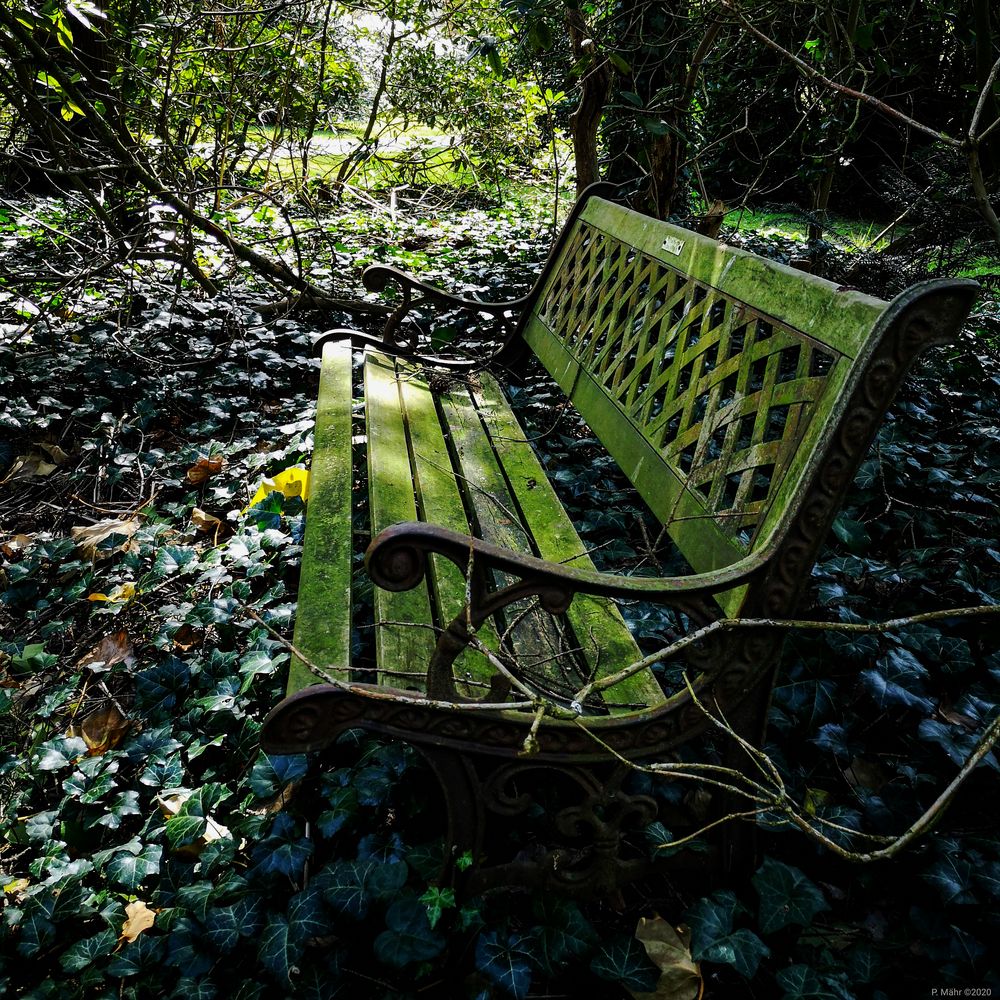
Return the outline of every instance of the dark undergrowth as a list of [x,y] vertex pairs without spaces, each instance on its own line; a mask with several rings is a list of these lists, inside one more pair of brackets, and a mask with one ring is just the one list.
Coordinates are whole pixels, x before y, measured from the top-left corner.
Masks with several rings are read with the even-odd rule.
[[[762,827],[757,870],[728,884],[649,882],[616,899],[584,905],[515,893],[467,899],[437,881],[444,849],[440,802],[430,774],[412,750],[351,734],[322,756],[266,757],[257,750],[261,720],[282,695],[288,653],[247,607],[281,635],[291,635],[305,510],[293,481],[247,510],[262,478],[308,464],[318,376],[309,348],[315,333],[348,317],[262,319],[251,305],[258,291],[232,279],[224,296],[209,301],[168,272],[107,276],[77,286],[24,329],[37,307],[26,274],[54,249],[12,220],[7,245],[21,278],[0,285],[6,315],[0,342],[0,505],[0,785],[4,919],[0,982],[6,995],[33,997],[205,997],[621,996],[653,988],[659,972],[633,934],[641,916],[688,927],[674,955],[687,977],[668,997],[692,996],[701,975],[708,997],[886,998],[924,996],[941,986],[1000,988],[996,952],[1000,890],[996,758],[989,754],[932,832],[891,861],[866,866],[844,862],[798,833]],[[986,300],[956,347],[937,352],[907,384],[868,457],[819,564],[805,617],[855,622],[997,600],[1000,595],[1000,386],[994,304]],[[819,819],[880,837],[900,833],[940,794],[1000,708],[1000,659],[995,628],[952,620],[886,637],[790,636],[774,699],[768,748],[794,797]],[[524,289],[548,242],[542,220],[518,219],[513,205],[504,219],[469,210],[430,223],[343,217],[338,252],[350,278],[372,259],[385,259],[493,296]],[[652,547],[642,507],[572,417],[557,420],[550,390],[531,378],[513,395],[596,559],[624,571],[671,567]],[[649,649],[671,640],[676,626],[654,607],[623,609]],[[646,831],[653,852],[666,831]],[[834,832],[857,847],[872,842]]]

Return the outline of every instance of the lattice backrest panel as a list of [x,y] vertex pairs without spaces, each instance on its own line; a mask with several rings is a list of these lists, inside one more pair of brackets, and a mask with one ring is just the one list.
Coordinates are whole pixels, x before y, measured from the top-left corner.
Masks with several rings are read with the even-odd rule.
[[[826,342],[780,321],[751,305],[586,222],[578,222],[535,308],[535,317],[569,358],[563,386],[648,502],[672,529],[674,522],[706,521],[739,552],[748,551],[813,419],[823,419],[825,393],[845,353]],[[677,491],[667,511],[664,505],[663,471],[648,462],[649,449],[673,475]],[[600,434],[601,408],[611,405],[623,416],[612,434]]]

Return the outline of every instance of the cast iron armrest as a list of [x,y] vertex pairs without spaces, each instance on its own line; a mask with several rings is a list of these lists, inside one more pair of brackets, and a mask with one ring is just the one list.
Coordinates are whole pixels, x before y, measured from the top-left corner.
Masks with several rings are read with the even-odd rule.
[[[427,694],[437,699],[463,700],[456,687],[453,664],[486,620],[509,605],[526,598],[535,599],[543,610],[551,614],[565,613],[576,594],[643,599],[670,605],[698,619],[712,617],[706,598],[746,582],[765,568],[770,558],[770,545],[723,569],[682,577],[631,577],[566,566],[507,549],[449,529],[420,521],[395,524],[379,533],[369,546],[364,562],[374,584],[390,591],[402,591],[414,587],[424,578],[429,554],[437,554],[453,562],[466,575],[468,603],[440,634],[427,671]],[[498,674],[492,679],[488,701],[503,701],[510,695],[509,676]],[[516,578],[514,582],[496,589],[490,587],[488,569],[500,570]]]
[[388,317],[382,331],[382,346],[391,350],[402,346],[415,354],[417,345],[416,332],[409,339],[398,336],[400,326],[413,307],[428,301],[448,308],[489,315],[504,328],[504,335],[498,339],[498,347],[505,345],[512,335],[514,326],[527,300],[527,296],[507,302],[487,302],[455,295],[420,280],[392,266],[379,264],[368,266],[362,276],[362,282],[369,291],[381,293],[390,283],[398,286],[402,296],[400,304]]
[[424,522],[404,522],[386,528],[373,539],[365,555],[366,568],[374,584],[388,590],[401,591],[417,586],[425,574],[428,554],[439,554],[456,564],[465,575],[487,568],[501,570],[552,594],[562,592],[566,606],[575,593],[666,602],[716,594],[743,584],[762,571],[770,560],[773,546],[766,545],[744,558],[722,569],[679,577],[633,577],[606,573],[552,562],[501,547],[444,527]]
[[453,308],[459,308],[498,315],[519,309],[526,300],[526,296],[507,302],[488,302],[477,299],[458,296],[423,281],[393,266],[380,264],[372,264],[362,274],[362,281],[367,290],[374,292],[381,292],[391,283],[397,284],[405,297],[418,291],[425,299],[438,302]]

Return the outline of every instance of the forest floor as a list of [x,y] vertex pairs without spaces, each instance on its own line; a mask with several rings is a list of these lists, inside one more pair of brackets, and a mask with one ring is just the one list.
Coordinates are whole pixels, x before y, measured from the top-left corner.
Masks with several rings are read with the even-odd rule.
[[[512,895],[466,900],[433,881],[444,845],[424,769],[399,745],[356,739],[319,756],[269,757],[258,752],[259,723],[282,695],[288,652],[271,630],[290,637],[306,508],[293,494],[247,509],[263,478],[309,465],[318,371],[310,346],[322,329],[355,323],[350,315],[262,317],[260,288],[207,249],[201,260],[223,292],[211,299],[168,264],[114,266],[92,275],[74,255],[88,224],[54,199],[7,204],[0,215],[0,525],[0,878],[6,946],[0,948],[0,993],[43,998],[162,995],[169,980],[177,997],[383,997],[626,996],[654,988],[659,972],[632,936],[642,915],[690,928],[673,946],[658,998],[712,997],[863,998],[926,996],[932,986],[1000,987],[995,941],[1000,927],[1000,851],[996,756],[989,754],[935,830],[889,864],[853,867],[785,829],[761,830],[762,862],[752,878],[683,894],[657,882],[621,899],[585,905]],[[854,622],[1000,600],[1000,327],[994,287],[954,346],[937,351],[909,381],[873,447],[816,570],[807,617]],[[877,837],[900,833],[941,792],[1000,708],[1000,658],[995,629],[949,620],[887,637],[795,636],[788,642],[772,710],[768,750],[791,790],[818,818]],[[414,200],[397,212],[324,207],[323,230],[301,241],[311,276],[360,295],[360,269],[375,260],[397,265],[446,286],[496,299],[528,288],[551,241],[551,207],[537,194],[496,207],[457,202],[432,212]],[[543,460],[568,470],[557,483],[586,540],[626,570],[642,560],[641,505],[623,484],[609,481],[584,428],[566,423],[538,445]],[[858,256],[831,249],[823,267],[888,297],[907,276],[868,247]],[[549,427],[554,401],[529,380],[514,400],[528,425]],[[792,234],[726,233],[779,258],[799,253]],[[667,625],[642,608],[630,616],[656,642]],[[284,235],[258,216],[245,224],[282,251]],[[677,790],[637,776],[666,801]],[[52,267],[79,277],[56,282]],[[652,851],[663,829],[647,831]]]

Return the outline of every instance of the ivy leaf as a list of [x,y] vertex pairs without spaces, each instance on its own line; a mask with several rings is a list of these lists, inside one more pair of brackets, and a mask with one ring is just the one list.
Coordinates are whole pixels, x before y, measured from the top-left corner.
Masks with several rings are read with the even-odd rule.
[[443,888],[436,886],[431,886],[419,897],[419,901],[426,906],[429,923],[432,929],[436,927],[446,909],[454,908],[456,904],[455,891],[450,888]]
[[922,873],[922,877],[936,888],[945,904],[961,904],[976,903],[976,898],[971,889],[974,868],[969,859],[957,853],[958,849],[956,844],[956,854],[950,853],[938,859],[929,869]]
[[691,947],[692,958],[696,961],[708,961],[731,965],[746,978],[752,978],[756,973],[760,960],[771,952],[757,935],[745,928],[733,931],[733,923],[739,905],[732,891],[724,890],[701,900],[688,910],[685,919],[691,929],[692,936]]
[[204,923],[206,919],[215,888],[212,882],[204,880],[183,885],[178,889],[176,899],[178,906],[187,908]]
[[60,957],[60,963],[65,972],[74,973],[80,971],[93,963],[95,959],[111,953],[116,947],[118,939],[114,930],[107,928],[94,936],[78,941],[63,953]]
[[229,906],[212,908],[205,921],[207,938],[213,947],[223,953],[230,953],[236,946],[240,937],[240,927],[238,922],[235,907]]
[[543,897],[535,905],[535,915],[540,921],[540,925],[535,927],[532,932],[541,949],[541,965],[550,975],[574,958],[583,954],[595,946],[598,940],[597,933],[575,903],[555,897]]
[[[942,722],[936,719],[923,719],[918,729],[918,734],[922,740],[938,744],[945,752],[951,761],[959,766],[963,766],[978,745],[980,737],[956,726]],[[987,754],[976,767],[987,766],[1000,771],[1000,763],[993,754]]]
[[614,982],[632,991],[647,992],[655,989],[660,976],[660,969],[650,959],[643,945],[633,937],[620,936],[602,947],[591,962],[590,969],[600,978]]
[[403,899],[392,904],[386,914],[387,930],[378,935],[374,943],[374,953],[378,960],[396,968],[401,968],[413,962],[426,961],[437,956],[444,950],[445,942],[443,937],[435,933],[429,921],[426,909],[415,899]]
[[160,845],[149,843],[141,845],[138,840],[134,840],[122,850],[114,854],[107,863],[105,871],[110,880],[130,892],[135,892],[148,877],[159,873],[162,849]]
[[727,890],[715,893],[712,897],[702,898],[686,912],[685,921],[690,927],[692,935],[692,954],[695,960],[700,960],[704,951],[716,941],[729,935],[732,930],[734,918],[738,905],[734,894]]
[[[27,906],[20,916],[20,939],[17,946],[17,952],[21,955],[29,958],[36,955],[51,942],[55,935],[55,924],[49,919],[55,901],[50,898],[44,902]],[[14,916],[10,913],[8,919]]]
[[756,975],[760,960],[770,954],[770,950],[758,936],[748,929],[740,928],[729,935],[715,942],[703,952],[702,958],[707,961],[732,965],[744,978],[749,979]]
[[166,835],[171,849],[175,851],[180,848],[192,844],[202,836],[207,827],[206,817],[182,815],[169,818],[166,824]]
[[329,933],[330,923],[327,917],[322,893],[316,886],[311,886],[293,896],[289,902],[288,911],[289,923],[296,941],[304,945],[310,938],[317,938]]
[[507,993],[520,1000],[526,996],[531,985],[534,956],[529,938],[525,936],[509,936],[502,938],[497,931],[481,934],[477,942],[475,953],[476,968]]
[[218,990],[214,983],[203,977],[193,979],[189,977],[182,977],[178,981],[173,991],[170,995],[171,999],[176,998],[180,1000],[215,1000],[218,996]]
[[76,737],[59,737],[45,742],[40,745],[33,759],[35,768],[42,771],[56,771],[69,766],[88,751],[84,739]]
[[148,969],[158,969],[162,966],[166,943],[165,938],[143,934],[136,941],[127,944],[114,957],[106,967],[108,975],[118,978],[124,978],[137,975]]
[[288,919],[282,914],[273,913],[269,917],[260,938],[258,955],[261,962],[279,982],[286,986],[291,984],[291,974],[293,966],[301,954],[301,945],[294,939]]
[[333,909],[340,913],[360,920],[367,914],[370,902],[366,887],[367,877],[378,863],[373,861],[363,862],[341,861],[332,865],[314,880],[320,883],[324,897]]
[[924,682],[929,673],[910,651],[900,648],[894,648],[877,661],[876,668],[861,672],[860,679],[879,707],[883,708],[895,705],[923,710],[928,713],[933,707],[933,702],[925,695]]
[[808,927],[817,913],[830,908],[817,886],[799,869],[767,857],[752,879],[760,898],[759,917],[759,926],[762,933],[768,934],[792,924]]
[[803,964],[795,964],[776,973],[776,982],[784,991],[782,1000],[843,1000],[845,994],[825,985],[817,974],[810,966]]
[[191,673],[187,664],[173,656],[162,664],[136,674],[136,693],[141,704],[147,708],[164,710],[171,708],[175,705],[179,696],[189,685]]
[[197,552],[194,548],[186,547],[165,545],[159,549],[153,566],[153,574],[158,578],[166,577],[190,567],[192,563],[197,561]]
[[327,794],[326,798],[330,808],[319,815],[317,822],[318,829],[324,837],[331,837],[342,829],[348,822],[356,817],[358,810],[357,794],[352,787],[344,786],[332,790]]
[[276,874],[295,879],[299,876],[306,862],[312,854],[313,844],[308,838],[298,835],[296,821],[289,815],[282,813],[277,816],[271,830],[271,834],[258,845],[252,854],[257,864],[257,871],[263,874]]
[[189,977],[198,977],[208,973],[213,966],[216,956],[208,954],[205,949],[205,940],[201,925],[191,918],[183,917],[174,922],[167,943],[167,950],[164,961]]
[[308,758],[305,754],[285,755],[272,755],[262,754],[255,763],[250,776],[250,788],[259,799],[271,799],[277,796],[287,784],[303,779],[308,771]]
[[377,864],[367,875],[366,886],[372,897],[377,900],[387,900],[396,896],[405,884],[408,877],[408,868],[405,862],[396,861]]

